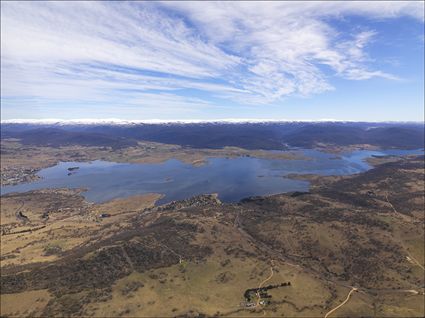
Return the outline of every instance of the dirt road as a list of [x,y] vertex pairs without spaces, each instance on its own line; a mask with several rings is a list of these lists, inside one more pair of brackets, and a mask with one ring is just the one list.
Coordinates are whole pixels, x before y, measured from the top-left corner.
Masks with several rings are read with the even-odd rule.
[[355,291],[357,291],[357,288],[353,287],[352,288],[344,301],[339,305],[333,309],[328,312],[325,316],[325,318],[326,318],[330,315],[335,311],[347,303],[350,298],[352,293]]
[[270,275],[264,280],[259,284],[256,295],[257,295],[257,302],[256,307],[260,305],[261,298],[260,294],[260,290],[263,285],[273,277],[274,273],[273,269],[274,263],[273,259],[271,262],[270,272],[271,271]]

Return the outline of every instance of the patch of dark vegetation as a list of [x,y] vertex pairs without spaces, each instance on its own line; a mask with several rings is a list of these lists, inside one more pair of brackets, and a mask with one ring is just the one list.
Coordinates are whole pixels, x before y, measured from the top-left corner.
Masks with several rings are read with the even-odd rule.
[[304,192],[296,191],[292,193],[291,196],[292,197],[298,197],[304,195],[309,194],[309,192]]
[[91,303],[107,302],[112,299],[112,289],[108,287],[108,288],[97,289],[97,288],[82,292],[78,293],[74,293],[61,295],[50,300],[43,310],[42,315],[40,316],[47,317],[57,317],[55,316],[67,317],[71,316],[78,317],[90,316],[90,313],[86,310],[85,306]]
[[60,313],[60,315],[64,317],[73,316],[77,316],[81,317],[86,315],[84,307],[90,301],[88,299],[79,295],[69,294],[71,295],[64,295],[56,298],[49,301],[45,308],[44,308],[42,316],[45,317],[52,317]]
[[231,261],[230,259],[226,259],[222,261],[221,260],[220,265],[223,267],[225,267],[229,265],[230,263],[231,265]]
[[284,283],[272,285],[268,285],[260,288],[255,288],[247,289],[244,293],[244,297],[247,303],[250,303],[257,298],[257,295],[259,295],[261,299],[269,299],[273,297],[267,293],[269,290],[278,288],[283,287],[291,286],[291,282],[284,282]]
[[225,284],[231,281],[235,278],[235,274],[229,271],[224,272],[220,273],[216,276],[215,282],[216,281],[218,283]]
[[50,244],[44,248],[44,255],[47,256],[59,254],[62,252],[62,248],[60,246],[56,245],[50,245]]
[[207,318],[208,316],[206,314],[198,312],[199,311],[192,310],[187,311],[189,312],[180,315],[174,316],[177,318]]
[[7,293],[14,293],[23,291],[23,287],[28,290],[47,289],[57,295],[80,292],[86,288],[101,288],[109,286],[118,279],[128,275],[130,271],[122,256],[121,248],[115,247],[110,247],[97,252],[94,257],[87,259],[79,259],[74,262],[50,265],[30,272],[25,272],[14,275],[2,276],[1,283],[2,292]]
[[203,195],[200,195],[192,197],[187,199],[176,201],[171,202],[167,204],[160,206],[157,209],[160,211],[166,211],[175,210],[198,207],[203,207],[216,206],[221,204],[216,195],[212,195],[207,194]]
[[29,218],[24,214],[20,211],[19,211],[16,216],[18,216],[16,217],[24,222],[29,222]]
[[139,290],[139,288],[145,287],[143,286],[145,285],[141,282],[137,281],[132,281],[128,283],[121,289],[121,294],[124,296],[128,296],[128,295],[133,293]]

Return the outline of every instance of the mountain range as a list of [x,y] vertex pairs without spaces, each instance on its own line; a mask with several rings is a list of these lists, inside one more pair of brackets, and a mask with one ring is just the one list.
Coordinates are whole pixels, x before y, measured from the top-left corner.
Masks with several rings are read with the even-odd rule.
[[149,141],[195,148],[219,148],[231,146],[249,149],[280,150],[297,147],[302,148],[311,148],[323,144],[335,146],[345,146],[365,144],[383,148],[394,148],[405,149],[424,148],[424,123],[405,123],[383,122],[379,123],[357,122],[268,122],[210,122],[188,123],[179,122],[157,123],[140,123],[132,122],[124,123],[56,122],[48,123],[14,122],[2,122],[1,127],[1,138],[19,138],[23,144],[31,145],[50,146],[79,145],[88,146],[106,146],[117,148],[136,146],[138,141]]

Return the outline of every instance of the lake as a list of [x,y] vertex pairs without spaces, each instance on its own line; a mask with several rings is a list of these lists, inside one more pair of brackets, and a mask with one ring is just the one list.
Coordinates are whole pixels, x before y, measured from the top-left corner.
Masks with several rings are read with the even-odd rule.
[[[226,158],[209,158],[204,166],[195,166],[172,159],[165,162],[152,164],[118,163],[102,161],[84,162],[61,162],[54,166],[41,170],[38,174],[42,179],[30,183],[1,187],[1,194],[47,188],[88,188],[83,194],[87,200],[98,203],[108,201],[112,199],[147,193],[160,193],[165,196],[156,203],[161,204],[176,200],[184,199],[195,195],[211,193],[218,193],[218,198],[224,202],[236,202],[247,197],[261,195],[267,195],[295,191],[309,191],[309,181],[291,179],[285,176],[292,174],[347,175],[366,171],[372,167],[364,160],[372,156],[419,154],[425,153],[421,150],[395,150],[375,151],[363,150],[335,155],[314,150],[298,150],[307,159],[300,160],[262,159],[250,157]],[[76,166],[80,167],[69,175],[69,168]]]

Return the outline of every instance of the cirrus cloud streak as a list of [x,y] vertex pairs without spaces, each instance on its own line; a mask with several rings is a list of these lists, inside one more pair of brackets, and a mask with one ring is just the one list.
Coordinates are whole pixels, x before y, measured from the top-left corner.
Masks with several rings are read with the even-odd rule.
[[186,103],[189,108],[205,105],[214,106],[210,99],[227,100],[239,104],[269,104],[289,96],[309,96],[334,89],[332,82],[334,77],[352,80],[366,80],[371,78],[398,79],[397,75],[373,67],[373,57],[368,54],[368,46],[377,37],[377,31],[365,28],[348,33],[339,31],[330,21],[351,15],[377,19],[390,19],[404,16],[423,21],[423,2],[196,2],[53,2],[1,2],[1,22],[2,100],[7,101],[49,100],[86,103],[110,103],[112,99],[117,106],[152,107],[153,102],[163,103],[157,107],[181,106]]

